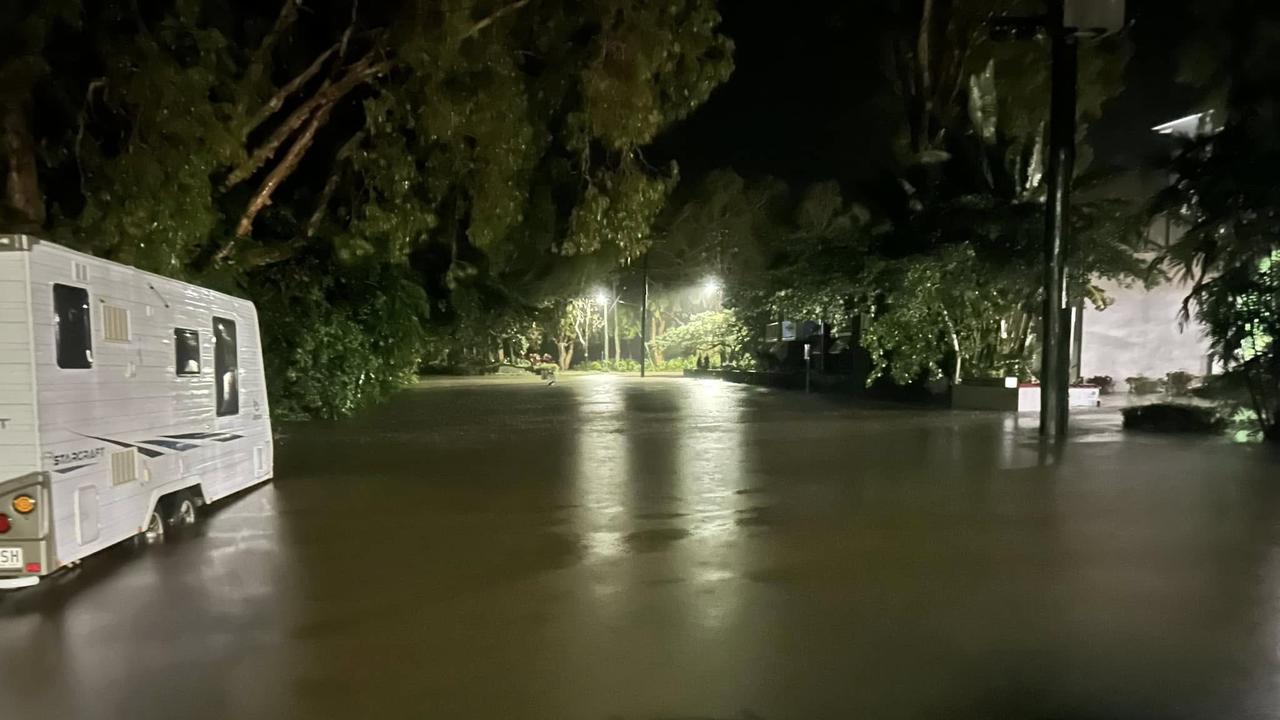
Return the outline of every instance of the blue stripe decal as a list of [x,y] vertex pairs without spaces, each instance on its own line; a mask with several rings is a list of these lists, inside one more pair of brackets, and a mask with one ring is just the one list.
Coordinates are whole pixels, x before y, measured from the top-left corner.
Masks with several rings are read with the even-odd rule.
[[172,440],[151,439],[147,440],[138,441],[144,444],[157,446],[180,452],[198,448],[199,445]]
[[139,446],[134,444],[102,437],[87,435],[83,436],[98,440],[119,446],[119,447],[134,448],[141,454],[149,458],[153,458],[163,456],[163,452]]
[[55,469],[54,472],[61,474],[65,474],[96,464],[94,463],[85,463],[87,464],[82,464],[68,467]]
[[217,432],[196,432],[192,433],[185,433],[165,435],[160,437],[179,440],[198,440],[214,438],[222,434]]

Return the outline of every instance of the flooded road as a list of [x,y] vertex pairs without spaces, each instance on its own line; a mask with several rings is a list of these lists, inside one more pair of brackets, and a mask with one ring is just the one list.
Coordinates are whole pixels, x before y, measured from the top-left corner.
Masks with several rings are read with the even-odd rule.
[[87,561],[77,573],[0,600],[0,718],[404,718],[698,720],[869,718],[1280,718],[1280,457],[1273,450],[1195,439],[1121,438],[1116,415],[1080,417],[1074,440],[1058,458],[1039,452],[1033,422],[1000,415],[852,408],[845,401],[707,381],[587,376],[548,388],[530,379],[431,382],[354,421],[291,426],[277,450],[277,481],[217,507],[191,535],[149,550],[118,549]]

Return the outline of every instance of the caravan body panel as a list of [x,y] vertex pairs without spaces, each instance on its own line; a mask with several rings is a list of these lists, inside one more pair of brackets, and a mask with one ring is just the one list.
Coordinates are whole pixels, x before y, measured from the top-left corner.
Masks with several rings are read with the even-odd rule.
[[[25,466],[6,465],[0,483],[23,472],[41,472],[47,483],[51,554],[61,566],[140,533],[160,497],[185,488],[197,489],[205,502],[212,502],[272,477],[271,431],[256,312],[251,302],[38,241],[26,252],[0,253],[0,257],[22,258],[25,262],[27,321],[35,438]],[[0,407],[23,402],[22,384],[0,385]],[[0,369],[0,383],[15,372]],[[0,281],[0,300],[9,286]]]

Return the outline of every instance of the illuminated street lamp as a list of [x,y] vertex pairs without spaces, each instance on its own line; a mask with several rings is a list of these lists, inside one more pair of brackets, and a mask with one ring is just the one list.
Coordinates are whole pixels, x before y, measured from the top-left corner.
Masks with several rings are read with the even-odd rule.
[[717,293],[721,290],[722,286],[720,279],[714,276],[708,276],[704,281],[702,287],[705,295],[712,295]]

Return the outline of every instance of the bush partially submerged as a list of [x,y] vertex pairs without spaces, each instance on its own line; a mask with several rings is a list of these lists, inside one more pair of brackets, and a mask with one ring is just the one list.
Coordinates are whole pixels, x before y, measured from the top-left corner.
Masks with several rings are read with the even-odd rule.
[[1147,395],[1163,393],[1166,389],[1165,380],[1143,376],[1127,377],[1126,382],[1129,387],[1129,393],[1137,395]]
[[1098,387],[1101,395],[1109,395],[1114,391],[1115,381],[1111,376],[1104,376],[1100,375],[1091,377],[1086,379],[1085,383],[1089,385],[1093,385]]
[[1165,433],[1218,433],[1225,429],[1227,422],[1213,407],[1166,403],[1159,403],[1126,408],[1122,410],[1124,420],[1123,425],[1125,429]]

